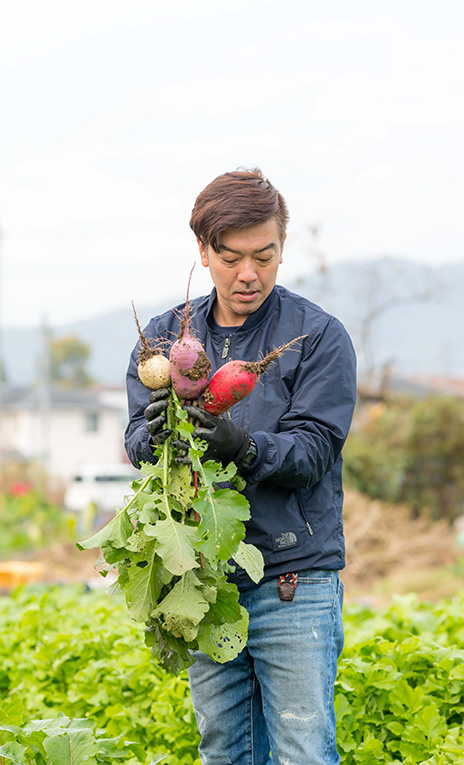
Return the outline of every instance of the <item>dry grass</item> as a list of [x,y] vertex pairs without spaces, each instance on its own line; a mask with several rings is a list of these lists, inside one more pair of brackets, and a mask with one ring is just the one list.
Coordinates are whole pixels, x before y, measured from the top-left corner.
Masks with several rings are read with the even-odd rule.
[[348,598],[369,595],[372,601],[388,600],[393,592],[415,592],[425,599],[436,599],[451,595],[463,586],[461,577],[452,570],[464,552],[458,548],[455,533],[446,521],[430,522],[424,517],[412,519],[408,507],[379,502],[353,491],[347,491],[345,495],[345,506],[344,511],[347,558],[347,564],[342,576],[345,584]]

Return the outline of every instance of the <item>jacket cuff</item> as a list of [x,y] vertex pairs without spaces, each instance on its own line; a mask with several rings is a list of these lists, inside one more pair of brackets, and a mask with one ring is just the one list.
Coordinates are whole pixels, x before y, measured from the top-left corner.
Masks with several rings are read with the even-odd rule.
[[140,442],[141,448],[141,461],[148,462],[153,464],[156,463],[156,459],[154,455],[154,447],[151,441],[151,435],[146,428],[145,431]]
[[243,477],[252,476],[261,466],[266,460],[268,452],[268,441],[263,433],[258,432],[256,433],[250,433],[250,438],[252,438],[256,445],[257,449],[257,456],[252,465],[248,468],[243,468],[239,471]]

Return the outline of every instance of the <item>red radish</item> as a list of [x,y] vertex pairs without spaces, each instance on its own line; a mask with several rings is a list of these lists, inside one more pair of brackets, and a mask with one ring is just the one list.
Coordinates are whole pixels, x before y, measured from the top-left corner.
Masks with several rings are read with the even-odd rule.
[[189,291],[193,268],[192,266],[188,283],[186,300],[184,312],[177,341],[172,345],[170,353],[171,375],[172,385],[179,398],[184,400],[193,401],[199,398],[208,384],[208,376],[211,369],[211,363],[205,352],[201,343],[191,333],[191,320],[189,310]]
[[138,320],[133,301],[132,304],[135,320],[141,343],[141,348],[138,358],[138,376],[142,383],[150,390],[156,390],[169,387],[171,383],[170,366],[168,358],[164,356],[156,345],[154,340],[149,341],[143,333]]
[[226,411],[233,405],[248,395],[254,388],[259,378],[276,359],[288,348],[306,335],[297,338],[272,351],[259,362],[229,361],[217,370],[209,382],[203,394],[204,407],[207,412],[214,415],[219,415]]

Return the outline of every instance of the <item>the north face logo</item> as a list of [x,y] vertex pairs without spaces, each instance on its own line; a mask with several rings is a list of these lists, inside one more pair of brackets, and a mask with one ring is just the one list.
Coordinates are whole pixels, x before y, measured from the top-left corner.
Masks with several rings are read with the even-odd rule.
[[287,531],[277,535],[278,534],[273,535],[274,549],[282,549],[292,547],[298,545],[298,538],[296,533],[292,531]]

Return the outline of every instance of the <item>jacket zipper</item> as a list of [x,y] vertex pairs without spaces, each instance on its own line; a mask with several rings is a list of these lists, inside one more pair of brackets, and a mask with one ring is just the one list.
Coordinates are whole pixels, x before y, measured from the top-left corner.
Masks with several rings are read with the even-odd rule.
[[306,519],[302,506],[301,499],[299,492],[297,492],[297,496],[298,506],[305,526],[310,536],[313,536],[314,534],[313,530],[310,524]]
[[221,357],[223,359],[227,358],[231,341],[229,337],[226,337],[225,339]]

